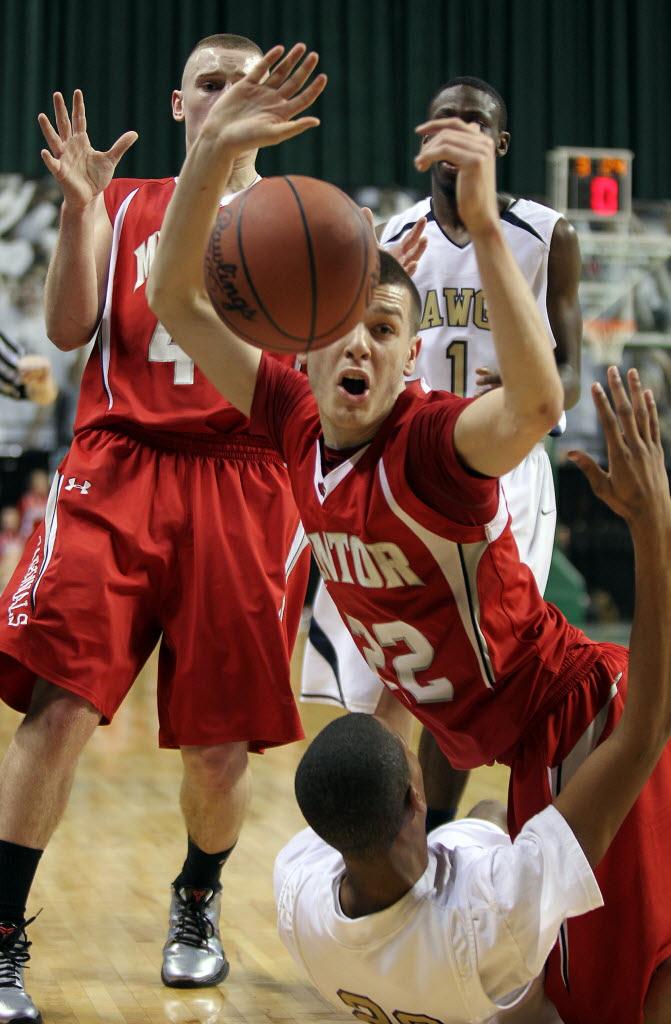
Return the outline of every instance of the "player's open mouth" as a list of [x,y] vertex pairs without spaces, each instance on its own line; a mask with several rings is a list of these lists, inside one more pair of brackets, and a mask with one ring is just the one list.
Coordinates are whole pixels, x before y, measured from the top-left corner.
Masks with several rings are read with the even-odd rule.
[[339,378],[337,387],[339,392],[345,395],[351,400],[356,401],[360,401],[364,400],[370,388],[368,377],[364,371],[352,370],[342,372]]
[[440,161],[439,166],[442,171],[452,174],[456,173],[457,169],[456,166],[446,161]]

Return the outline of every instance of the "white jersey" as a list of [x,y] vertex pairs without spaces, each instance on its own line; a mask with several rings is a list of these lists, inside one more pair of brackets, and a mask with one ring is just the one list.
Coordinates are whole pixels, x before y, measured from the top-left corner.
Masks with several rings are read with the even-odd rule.
[[[463,396],[473,396],[476,392],[475,368],[485,366],[495,370],[498,365],[474,248],[471,242],[459,247],[447,237],[435,219],[430,198],[425,198],[386,223],[380,243],[387,246],[400,242],[422,216],[427,218],[425,234],[429,243],[413,277],[422,301],[421,344],[415,376],[426,378],[432,389],[447,390]],[[538,304],[551,344],[555,344],[546,310],[548,259],[553,230],[561,215],[557,211],[525,199],[518,199],[500,216],[503,233]]]
[[[429,837],[429,863],[423,875],[401,900],[377,913],[352,920],[343,914],[338,896],[345,866],[341,856],[308,829],[296,835],[280,853],[275,863],[274,882],[280,937],[296,962],[304,969],[317,989],[332,1005],[361,1019],[399,1021],[430,1021],[434,1024],[475,1024],[486,1021],[513,1021],[513,1010],[528,998],[534,981],[541,972],[563,920],[603,905],[598,885],[578,843],[563,817],[551,805],[527,823],[514,843],[498,827],[469,818],[437,829]],[[533,1020],[560,1021],[546,1000],[543,1014]]]

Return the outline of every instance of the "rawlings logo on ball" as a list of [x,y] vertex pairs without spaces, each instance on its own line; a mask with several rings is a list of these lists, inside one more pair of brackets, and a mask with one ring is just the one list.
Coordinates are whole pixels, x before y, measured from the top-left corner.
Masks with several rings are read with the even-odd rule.
[[239,293],[234,279],[238,269],[235,264],[219,264],[215,269],[215,274],[226,300],[220,302],[221,309],[238,311],[246,320],[252,320],[256,315],[256,310],[248,305],[243,296]]

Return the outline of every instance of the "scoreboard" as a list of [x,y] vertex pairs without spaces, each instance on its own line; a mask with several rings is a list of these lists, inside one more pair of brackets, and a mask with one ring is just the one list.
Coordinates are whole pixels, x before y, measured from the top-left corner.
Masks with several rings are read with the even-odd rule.
[[628,150],[559,147],[547,153],[548,175],[548,191],[551,205],[566,215],[569,220],[628,220],[631,214],[632,194],[632,169],[633,153]]

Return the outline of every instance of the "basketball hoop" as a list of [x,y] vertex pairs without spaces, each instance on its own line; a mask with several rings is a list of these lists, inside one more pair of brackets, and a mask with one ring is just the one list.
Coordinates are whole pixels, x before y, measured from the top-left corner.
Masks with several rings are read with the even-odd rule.
[[599,365],[620,364],[624,348],[636,332],[636,322],[630,318],[603,317],[584,320],[584,340],[591,345],[595,362]]

